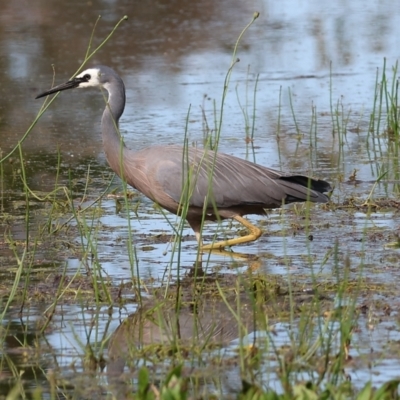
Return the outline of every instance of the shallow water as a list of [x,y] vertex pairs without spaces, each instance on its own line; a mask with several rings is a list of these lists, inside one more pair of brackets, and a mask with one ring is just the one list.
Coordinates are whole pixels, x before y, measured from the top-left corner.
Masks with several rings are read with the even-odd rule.
[[[390,80],[400,46],[400,9],[380,2],[329,2],[311,1],[293,6],[293,1],[203,1],[188,4],[184,1],[132,3],[120,0],[105,2],[1,2],[0,29],[0,62],[1,90],[0,119],[1,151],[4,156],[18,143],[43,103],[34,96],[52,86],[54,63],[56,83],[63,82],[73,74],[84,56],[94,23],[99,13],[103,17],[96,28],[94,42],[98,43],[124,14],[130,17],[89,63],[110,65],[123,77],[127,90],[127,104],[120,126],[128,146],[137,149],[155,144],[183,143],[187,114],[189,142],[202,146],[204,131],[203,109],[210,127],[214,128],[214,99],[218,113],[225,76],[236,38],[256,10],[261,16],[245,35],[238,51],[240,62],[235,65],[225,105],[222,134],[219,150],[275,168],[314,175],[330,181],[335,187],[333,198],[334,208],[312,207],[310,227],[305,226],[305,211],[299,208],[271,211],[267,218],[249,217],[266,232],[257,242],[235,248],[237,252],[259,255],[258,271],[263,274],[275,274],[302,281],[307,288],[313,278],[331,279],[348,264],[352,280],[361,276],[367,281],[395,287],[398,278],[399,251],[386,245],[396,240],[398,232],[398,208],[388,206],[367,212],[366,208],[348,209],[345,205],[354,201],[358,206],[365,202],[372,189],[375,197],[398,199],[395,155],[384,135],[384,120],[378,137],[369,133],[370,114],[373,110],[376,76],[381,74],[384,57]],[[131,198],[129,212],[112,197],[102,198],[95,213],[85,215],[87,228],[83,229],[73,220],[47,245],[35,240],[48,225],[51,214],[53,224],[67,221],[71,214],[62,211],[66,191],[57,192],[58,209],[31,196],[29,200],[29,225],[25,221],[27,206],[21,176],[20,158],[17,152],[2,165],[0,240],[0,273],[5,283],[2,294],[13,280],[17,266],[16,255],[23,256],[28,235],[31,248],[37,246],[32,260],[26,261],[32,274],[31,283],[40,289],[50,274],[61,274],[65,267],[69,277],[97,264],[111,285],[132,281],[132,263],[129,257],[129,242],[135,250],[134,274],[158,287],[169,277],[173,281],[195,262],[197,251],[195,237],[189,227],[183,230],[182,252],[171,253],[172,225],[177,226],[179,219],[171,215],[164,216],[142,195]],[[22,147],[28,187],[42,198],[57,186],[67,186],[76,207],[83,207],[98,197],[110,182],[111,175],[103,154],[100,133],[100,118],[104,103],[98,92],[71,91],[60,95],[29,135]],[[72,372],[70,365],[75,359],[78,371],[86,343],[97,343],[104,332],[111,333],[125,317],[136,309],[134,298],[121,309],[113,308],[110,318],[104,309],[93,310],[78,296],[59,309],[41,341],[42,346],[48,345],[62,371]],[[361,385],[371,378],[376,385],[393,377],[388,366],[399,369],[399,358],[389,356],[378,339],[390,331],[396,341],[398,328],[388,323],[373,323],[375,331],[360,330],[359,352],[363,354],[371,347],[378,348],[379,360],[370,371],[365,364],[357,366],[357,384]],[[37,336],[37,324],[50,304],[32,301],[20,320],[18,306],[11,307],[4,320],[12,338],[18,332],[28,333],[28,343],[33,346]],[[239,275],[248,269],[249,261],[213,254],[207,262],[207,271]],[[246,108],[251,121],[254,106],[256,115],[253,143],[246,143],[245,119],[240,106]],[[13,346],[8,345],[1,351],[11,357],[17,365],[24,365],[27,359],[14,357]],[[88,335],[85,326],[95,314],[96,335]],[[204,230],[205,241],[210,241],[217,230],[211,223]],[[238,227],[227,222],[221,230],[234,237]],[[45,358],[39,357],[38,369],[57,368]],[[390,171],[383,182],[373,187],[382,167]],[[385,300],[395,310],[398,302],[392,290]],[[121,183],[116,179],[111,186],[121,193]],[[345,134],[331,131],[339,125]],[[365,296],[359,299],[360,304],[370,300]]]

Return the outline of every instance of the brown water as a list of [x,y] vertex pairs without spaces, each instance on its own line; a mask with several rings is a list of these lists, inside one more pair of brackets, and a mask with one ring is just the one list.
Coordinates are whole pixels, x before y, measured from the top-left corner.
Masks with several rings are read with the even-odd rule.
[[[183,143],[187,114],[190,106],[188,130],[190,141],[202,144],[204,128],[203,108],[212,127],[214,99],[219,110],[225,74],[230,64],[234,41],[256,10],[261,16],[243,38],[238,51],[239,63],[235,66],[226,102],[220,150],[275,168],[312,174],[331,181],[335,188],[333,201],[340,206],[350,199],[364,203],[383,164],[391,168],[387,181],[375,188],[374,195],[395,198],[393,160],[385,142],[366,141],[373,103],[377,68],[381,69],[385,58],[389,70],[398,58],[400,46],[400,9],[378,1],[329,2],[259,1],[152,1],[133,3],[128,1],[43,2],[0,1],[0,79],[1,85],[0,124],[1,152],[5,155],[16,145],[34,118],[43,102],[33,97],[52,86],[54,64],[56,84],[63,82],[73,74],[84,56],[97,15],[103,16],[95,30],[94,43],[99,43],[124,14],[129,17],[88,65],[104,64],[111,66],[123,77],[127,90],[127,106],[119,124],[128,146],[136,150],[156,143]],[[273,211],[268,218],[250,218],[256,222],[264,221],[265,235],[255,243],[234,250],[261,255],[260,272],[287,276],[309,275],[311,271],[329,277],[336,266],[333,256],[324,261],[338,241],[340,265],[348,257],[354,277],[359,275],[358,265],[362,265],[367,278],[382,283],[397,278],[398,250],[385,248],[386,243],[395,240],[399,224],[396,210],[392,206],[367,215],[364,209],[350,213],[343,207],[335,210],[315,209],[310,230],[315,240],[307,240],[308,233],[295,227],[302,225],[302,214],[287,210],[288,215]],[[54,188],[60,156],[60,184],[74,183],[74,198],[82,199],[89,167],[88,200],[96,198],[109,182],[109,169],[102,151],[100,119],[104,103],[98,92],[71,91],[61,95],[39,122],[23,144],[27,181],[31,190],[44,193]],[[167,220],[145,197],[139,196],[136,218],[130,211],[132,236],[140,276],[145,279],[154,278],[158,284],[167,271],[174,279],[178,267],[177,255],[171,256],[168,239],[172,232]],[[126,212],[116,213],[115,199],[107,198],[101,201],[101,216],[92,221],[98,259],[103,270],[114,284],[131,279],[131,265],[127,250],[130,239]],[[8,240],[22,241],[26,238],[25,201],[19,173],[19,157],[16,152],[3,166],[2,198],[3,216],[1,223],[0,266],[5,272],[16,266]],[[51,352],[60,353],[57,363],[63,368],[83,354],[80,342],[96,340],[87,333],[83,317],[89,312],[80,304],[67,305],[46,336]],[[63,245],[60,237],[60,245],[42,248],[32,267],[50,271],[66,267],[70,275],[84,268],[80,255]],[[186,228],[179,266],[190,267],[195,260],[197,248],[193,232]],[[232,259],[212,254],[208,269],[228,274],[247,270],[248,262],[240,261],[240,267],[232,271]],[[33,238],[39,226],[45,223],[49,210],[40,202],[31,199],[30,227]],[[246,143],[245,120],[238,101],[252,116],[254,91],[257,76],[255,137],[252,144]],[[35,320],[47,307],[43,304],[33,306],[23,322],[33,341],[35,337]],[[347,128],[343,147],[338,144],[338,133],[332,135],[332,108],[340,111],[338,121]],[[379,364],[373,374],[359,372],[360,384],[371,378],[378,383],[393,376]],[[133,302],[123,310],[115,309],[109,330],[116,328],[120,319],[136,309]],[[11,310],[5,323],[13,325],[9,332],[24,331],[15,310]],[[367,339],[360,333],[365,348],[388,330],[382,325]],[[107,317],[98,319],[97,331],[101,337]],[[346,183],[356,168],[358,184]],[[204,231],[209,241],[216,228],[210,225]],[[397,339],[397,330],[390,333],[390,340]],[[77,236],[74,243],[79,247],[82,240]],[[12,354],[10,343],[4,351]],[[174,225],[177,217],[168,215]]]

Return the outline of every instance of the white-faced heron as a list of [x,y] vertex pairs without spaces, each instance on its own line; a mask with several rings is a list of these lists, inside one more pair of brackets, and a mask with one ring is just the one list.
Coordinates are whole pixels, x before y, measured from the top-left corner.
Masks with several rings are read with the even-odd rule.
[[[104,148],[109,165],[118,175],[133,187],[168,211],[178,215],[184,214],[187,221],[194,231],[201,250],[216,249],[257,240],[263,232],[242,216],[249,214],[265,214],[265,209],[278,208],[284,204],[307,201],[325,203],[330,199],[325,193],[332,190],[328,182],[301,175],[284,173],[229,155],[192,147],[185,148],[177,145],[164,145],[154,146],[138,151],[133,151],[125,147],[118,131],[118,122],[124,110],[125,104],[125,87],[123,81],[113,69],[105,66],[98,66],[86,70],[67,82],[40,94],[36,98],[43,97],[63,90],[77,88],[100,87],[105,89],[109,92],[108,102],[103,113],[101,124]],[[203,246],[201,239],[201,227],[204,220],[215,220],[233,218],[245,226],[249,231],[247,236],[221,241]]]

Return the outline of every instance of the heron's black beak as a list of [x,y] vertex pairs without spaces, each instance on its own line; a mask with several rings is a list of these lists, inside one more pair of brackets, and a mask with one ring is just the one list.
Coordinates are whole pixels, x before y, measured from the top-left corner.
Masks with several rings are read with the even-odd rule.
[[83,78],[74,78],[67,82],[54,87],[51,89],[42,93],[35,97],[35,99],[41,98],[54,93],[69,89],[72,89],[78,87],[80,83],[85,82],[87,81]]

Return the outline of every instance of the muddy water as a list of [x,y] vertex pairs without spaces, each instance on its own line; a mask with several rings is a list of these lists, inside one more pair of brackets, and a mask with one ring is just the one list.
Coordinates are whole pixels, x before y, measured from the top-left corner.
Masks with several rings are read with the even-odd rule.
[[[233,45],[240,31],[257,10],[262,15],[242,39],[226,102],[220,150],[275,168],[313,174],[331,181],[335,187],[332,207],[313,209],[310,230],[304,229],[304,211],[289,209],[282,212],[271,212],[268,218],[250,218],[261,225],[266,233],[255,243],[235,250],[260,256],[258,271],[265,273],[304,278],[307,286],[311,272],[323,278],[330,277],[337,266],[348,264],[353,277],[365,274],[366,278],[382,283],[396,278],[399,251],[385,246],[396,239],[398,210],[389,204],[368,214],[364,208],[348,210],[347,203],[361,205],[367,198],[384,165],[389,171],[386,180],[374,188],[374,195],[395,200],[395,162],[384,136],[370,137],[368,130],[374,99],[376,75],[386,57],[389,79],[400,48],[400,10],[377,1],[345,3],[311,1],[295,6],[293,1],[271,2],[211,1],[204,0],[191,3],[180,1],[165,2],[147,1],[133,5],[127,1],[99,2],[1,2],[0,29],[0,62],[1,90],[0,118],[1,152],[6,155],[23,135],[41,106],[41,100],[34,100],[35,95],[52,85],[54,64],[56,83],[63,82],[76,70],[84,56],[97,15],[103,15],[95,31],[94,42],[98,44],[123,15],[130,17],[89,63],[110,65],[123,77],[127,90],[127,105],[120,126],[128,146],[139,149],[157,143],[182,143],[189,109],[188,134],[191,142],[202,145],[204,130],[203,109],[210,127],[214,127],[214,99],[218,112],[226,72],[230,64]],[[39,122],[24,143],[22,149],[28,186],[42,198],[57,185],[70,187],[76,204],[87,205],[102,192],[110,181],[110,171],[103,154],[100,133],[100,118],[104,103],[98,92],[71,91],[61,95]],[[157,286],[169,274],[173,279],[194,263],[197,247],[193,233],[185,228],[180,257],[171,253],[171,226],[177,223],[176,216],[167,215],[168,220],[141,195],[132,199],[129,214],[123,206],[119,212],[115,198],[105,196],[95,217],[89,221],[96,250],[96,259],[107,277],[115,284],[132,279],[132,264],[128,255],[128,243],[133,243],[136,254],[135,269],[144,280],[154,279]],[[14,241],[20,254],[27,234],[25,197],[21,180],[19,154],[15,154],[2,165],[2,208],[0,258],[3,280],[16,268],[15,253],[10,243]],[[73,220],[67,237],[59,236],[48,246],[39,246],[30,267],[36,272],[32,283],[39,286],[49,273],[66,268],[69,274],[85,270],[87,264],[82,262],[83,247],[88,243]],[[51,352],[62,353],[57,361],[63,368],[83,354],[82,343],[99,339],[87,334],[84,322],[93,315],[80,304],[66,304],[46,336]],[[48,221],[52,206],[30,197],[29,234],[33,242]],[[213,254],[207,264],[209,272],[236,273],[247,270],[249,262],[237,259],[233,270],[232,258]],[[253,143],[246,143],[245,118],[239,107],[247,108],[251,120],[257,76],[256,121]],[[24,329],[35,332],[35,321],[48,307],[34,306],[25,313]],[[123,310],[115,309],[107,333],[116,328],[120,319],[137,309],[133,302]],[[12,332],[24,331],[18,321],[17,309],[12,309],[5,324],[12,320]],[[99,309],[98,335],[102,336],[109,316],[104,309]],[[59,192],[59,221],[66,221],[70,214],[62,215],[63,194]],[[205,239],[210,241],[217,227],[210,225],[204,231]],[[237,235],[237,226],[223,225],[229,235]],[[393,376],[378,368],[376,372],[382,381]],[[365,350],[370,344],[360,335]],[[116,179],[111,187],[122,190]],[[332,132],[338,126],[346,133]]]

